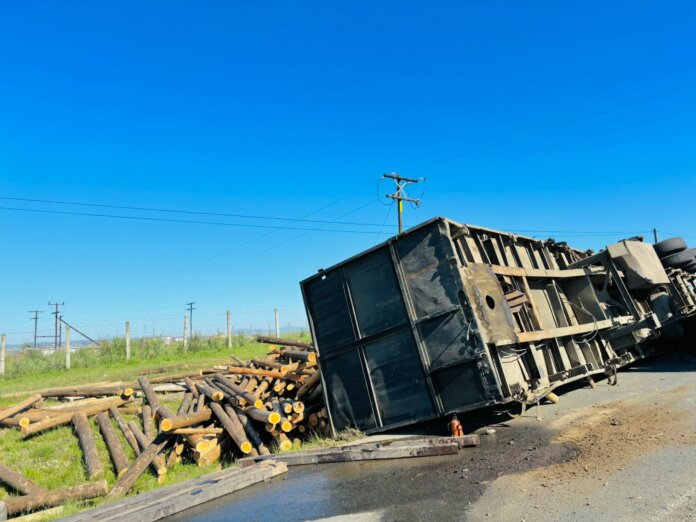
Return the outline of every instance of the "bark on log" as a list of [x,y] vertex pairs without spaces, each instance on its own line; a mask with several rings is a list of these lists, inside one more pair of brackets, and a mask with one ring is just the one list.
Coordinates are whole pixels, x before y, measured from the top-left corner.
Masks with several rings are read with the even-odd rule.
[[155,431],[153,415],[152,407],[148,404],[144,404],[142,409],[142,413],[143,431],[145,435],[149,440],[153,439],[155,435]]
[[145,376],[141,376],[138,380],[139,385],[145,396],[148,404],[149,404],[153,412],[157,410],[160,406],[159,400],[150,382]]
[[84,388],[80,387],[68,388],[62,388],[45,390],[40,394],[44,397],[89,397],[114,396],[129,397],[133,395],[133,390],[131,387],[117,386],[105,386],[107,387]]
[[213,388],[207,383],[198,383],[197,387],[201,393],[202,393],[212,401],[217,402],[221,401],[225,398],[225,394],[219,390]]
[[138,443],[130,428],[122,416],[114,406],[108,409],[112,416],[117,422],[125,438],[135,453],[136,457],[141,453],[139,444]]
[[4,500],[8,515],[12,516],[21,513],[63,504],[69,500],[76,501],[85,500],[105,495],[107,492],[107,484],[105,480],[84,484],[77,486],[50,491],[43,492],[19,497],[9,497]]
[[243,409],[244,413],[249,417],[257,421],[269,424],[276,425],[280,420],[280,416],[277,412],[269,411],[264,409],[252,407],[248,407]]
[[290,346],[310,350],[314,350],[314,346],[310,343],[308,343],[286,339],[264,336],[257,336],[257,342],[262,343],[269,344],[273,344],[283,346]]
[[[51,428],[71,423],[74,412],[67,412],[65,414],[32,424],[21,428],[21,436],[25,438]],[[107,410],[112,406],[117,407],[128,402],[121,398],[114,398],[112,402],[106,402],[97,404],[84,408],[81,413],[83,413],[87,416],[93,416],[103,411]]]
[[193,395],[190,391],[184,394],[184,395],[181,403],[177,411],[177,415],[187,414],[193,399]]
[[160,434],[140,455],[134,462],[127,471],[117,482],[109,493],[107,498],[118,498],[125,495],[132,487],[145,470],[160,453],[164,449],[168,442],[170,437],[166,434]]
[[314,374],[312,374],[306,382],[297,390],[296,397],[297,399],[301,399],[303,397],[316,386],[321,382],[321,374],[318,369]]
[[184,377],[184,381],[186,385],[192,394],[194,399],[198,398],[199,393],[195,384],[189,377]]
[[15,405],[0,411],[0,421],[11,417],[32,406],[42,398],[41,394],[34,394]]
[[316,362],[316,353],[312,351],[290,350],[283,350],[280,354],[288,358],[309,362]]
[[5,466],[0,464],[0,481],[11,487],[14,490],[24,495],[28,495],[45,492],[46,490],[21,474]]
[[80,442],[86,467],[88,480],[92,481],[98,479],[103,478],[104,472],[96,445],[96,441],[92,432],[88,418],[84,413],[79,412],[74,414],[72,421]]
[[205,408],[200,411],[193,414],[179,416],[175,416],[170,418],[165,418],[160,421],[160,430],[164,432],[168,432],[175,429],[180,428],[188,427],[208,421],[212,415],[212,410]]
[[[149,446],[152,443],[153,439],[148,439],[145,434],[141,431],[137,425],[131,422],[129,426],[131,429],[141,448],[141,452],[144,452]],[[151,463],[153,470],[158,477],[167,473],[166,465],[166,461],[163,455],[158,455],[153,458]]]
[[252,446],[246,436],[244,429],[236,415],[231,416],[227,414],[221,405],[217,403],[211,403],[210,406],[213,412],[227,432],[230,437],[242,453],[246,454],[250,453]]
[[300,377],[299,376],[281,371],[275,371],[243,367],[233,366],[229,366],[227,370],[230,374],[259,376],[294,381],[299,381]]
[[116,476],[119,477],[128,469],[128,461],[126,457],[122,446],[110,421],[108,413],[103,412],[95,416],[110,455],[115,471]]
[[239,386],[233,383],[228,379],[227,379],[219,373],[214,375],[214,381],[222,390],[227,392],[238,399],[241,399],[242,404],[248,404],[257,407],[261,407],[257,402],[261,402],[253,395],[245,391]]
[[170,431],[174,435],[218,435],[224,432],[223,428],[209,427],[204,427],[202,428],[180,428]]

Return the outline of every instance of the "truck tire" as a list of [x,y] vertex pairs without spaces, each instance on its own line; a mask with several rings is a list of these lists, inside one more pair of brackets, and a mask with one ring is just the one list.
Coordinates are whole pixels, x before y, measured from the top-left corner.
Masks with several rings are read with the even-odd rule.
[[681,268],[684,270],[689,272],[690,273],[696,273],[696,257],[693,261]]
[[674,237],[659,242],[654,245],[654,248],[659,258],[663,258],[672,254],[684,251],[688,248],[686,243],[683,238],[679,237]]
[[694,260],[694,253],[693,249],[689,249],[672,254],[661,259],[663,266],[670,268],[681,268],[691,264]]

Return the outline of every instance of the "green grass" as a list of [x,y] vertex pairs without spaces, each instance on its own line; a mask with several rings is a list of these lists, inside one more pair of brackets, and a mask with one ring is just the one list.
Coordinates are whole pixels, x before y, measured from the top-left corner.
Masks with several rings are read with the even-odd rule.
[[[71,370],[64,369],[64,353],[46,355],[32,350],[7,355],[5,379],[0,379],[0,407],[14,403],[16,399],[1,398],[3,394],[34,390],[40,388],[66,386],[105,381],[135,380],[142,371],[172,365],[187,364],[193,369],[229,362],[230,354],[243,359],[262,357],[268,350],[268,346],[255,342],[252,337],[236,336],[233,341],[232,349],[227,348],[225,338],[194,338],[185,351],[181,343],[166,344],[160,340],[133,340],[131,348],[131,360],[125,361],[125,341],[121,338],[104,341],[96,348],[84,348],[71,355]],[[169,373],[180,373],[187,370],[174,368]],[[301,338],[307,340],[306,335]]]
[[[147,342],[134,342],[132,346],[132,360],[125,362],[125,347],[120,338],[109,341],[97,349],[85,349],[73,354],[71,371],[61,368],[62,355],[19,354],[8,358],[8,371],[4,380],[0,380],[0,394],[34,390],[47,387],[73,385],[102,381],[135,380],[143,370],[165,367],[171,365],[188,364],[191,370],[228,362],[231,354],[244,360],[265,356],[269,347],[246,337],[236,337],[232,348],[228,350],[224,339],[195,339],[184,352],[182,345]],[[12,428],[0,435],[0,462],[24,475],[49,490],[77,485],[87,481],[81,448],[70,424],[47,431],[25,440],[21,438],[19,430]],[[194,463],[184,462],[168,470],[165,486],[200,476],[220,468],[220,463],[201,469]],[[90,424],[95,436],[106,479],[110,488],[116,481],[108,452],[95,421],[91,419]],[[152,473],[145,472],[136,483],[130,494],[148,492],[160,486]],[[104,503],[105,498],[87,502],[67,504],[62,515],[52,517],[59,518]],[[131,463],[135,456],[113,420],[111,420]],[[0,399],[0,408],[20,401],[22,397]],[[0,500],[15,493],[0,484]],[[319,447],[321,437],[313,436],[306,447]],[[173,368],[159,375],[175,374],[187,371],[180,368]],[[163,403],[175,411],[179,402],[168,401],[163,397]],[[135,420],[140,424],[139,415],[125,415],[126,420]],[[223,467],[235,466],[234,462],[222,462]]]

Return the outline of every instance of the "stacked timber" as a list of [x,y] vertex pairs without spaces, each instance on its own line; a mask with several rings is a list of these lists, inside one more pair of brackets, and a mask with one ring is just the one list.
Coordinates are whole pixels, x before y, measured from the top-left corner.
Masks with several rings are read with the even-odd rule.
[[[166,481],[167,471],[182,461],[196,462],[201,467],[245,457],[260,457],[301,447],[303,440],[313,433],[330,434],[330,426],[324,405],[316,353],[311,344],[259,336],[258,341],[271,345],[265,358],[244,361],[232,356],[230,364],[168,376],[141,375],[136,382],[105,383],[40,390],[13,406],[0,411],[0,427],[20,430],[22,437],[28,440],[56,427],[71,425],[82,450],[87,483],[79,487],[47,491],[14,471],[0,465],[0,480],[21,496],[8,498],[4,506],[8,515],[60,505],[70,500],[81,500],[103,495],[113,498],[124,496],[148,469],[162,482]],[[118,479],[109,492],[103,479],[106,466],[111,466]],[[108,460],[99,455],[97,441],[101,435],[109,454]]]

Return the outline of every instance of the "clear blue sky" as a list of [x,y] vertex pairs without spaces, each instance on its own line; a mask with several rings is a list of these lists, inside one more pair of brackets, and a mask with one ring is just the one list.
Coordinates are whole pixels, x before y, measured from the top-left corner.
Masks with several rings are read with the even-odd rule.
[[[133,320],[135,333],[180,333],[185,302],[196,301],[197,330],[224,328],[224,310],[232,309],[237,327],[268,326],[274,306],[281,309],[282,324],[305,324],[298,281],[387,237],[395,230],[396,213],[377,198],[391,187],[375,181],[389,170],[429,179],[411,195],[424,195],[419,210],[407,208],[406,221],[410,225],[440,214],[465,222],[570,240],[577,247],[597,249],[616,239],[651,230],[686,235],[696,245],[696,222],[693,211],[696,182],[696,6],[691,2],[289,2],[40,2],[4,4],[0,29],[0,196],[7,197],[354,222],[388,225],[374,227],[171,214],[0,200],[3,207],[200,220],[282,227],[361,230],[373,233],[284,230],[118,219],[2,210],[0,332],[30,332],[29,310],[44,309],[42,329],[49,334],[48,300],[65,300],[64,316],[95,336],[121,333],[123,320]],[[27,333],[12,333],[10,343],[27,341]]]

